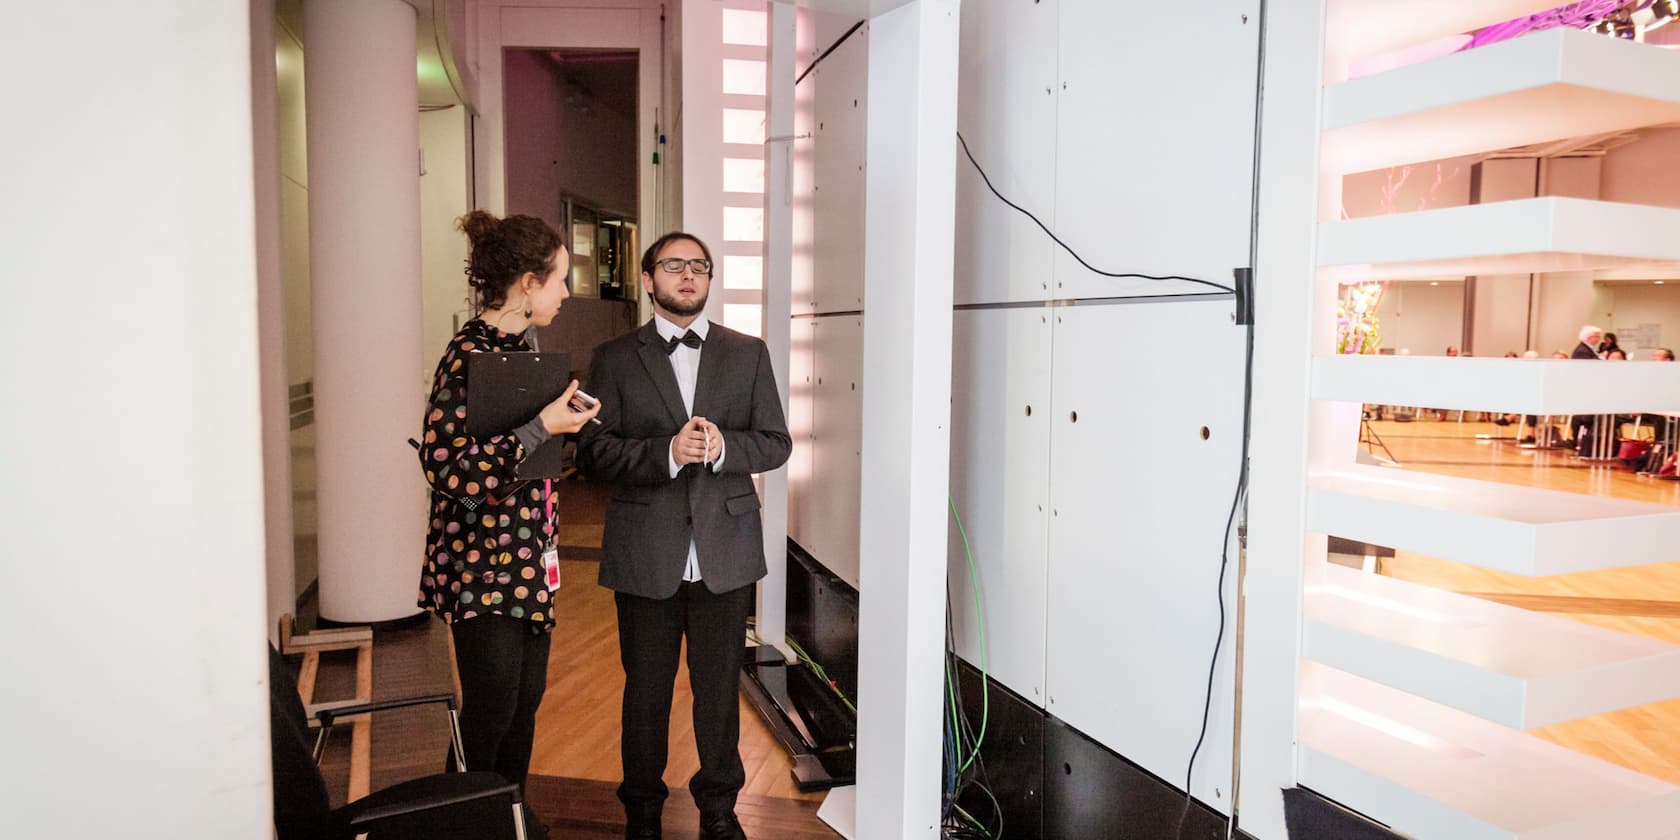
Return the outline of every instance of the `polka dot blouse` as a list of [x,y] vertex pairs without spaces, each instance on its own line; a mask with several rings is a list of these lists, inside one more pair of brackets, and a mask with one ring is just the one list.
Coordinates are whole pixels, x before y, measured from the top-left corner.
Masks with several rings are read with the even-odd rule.
[[500,614],[533,622],[534,629],[553,627],[552,604],[544,579],[541,557],[548,540],[544,482],[516,481],[514,470],[525,453],[513,432],[477,439],[466,435],[467,353],[479,352],[524,351],[531,349],[520,336],[504,333],[474,318],[452,339],[438,365],[426,414],[420,460],[431,491],[430,522],[418,602],[451,623],[485,614]]

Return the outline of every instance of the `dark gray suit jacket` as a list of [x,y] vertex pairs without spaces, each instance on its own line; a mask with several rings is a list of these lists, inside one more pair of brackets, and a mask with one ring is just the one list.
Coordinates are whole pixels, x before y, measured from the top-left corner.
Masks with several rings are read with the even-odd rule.
[[652,321],[637,330],[606,342],[595,350],[586,389],[601,401],[600,424],[585,425],[578,446],[578,466],[588,478],[611,485],[598,581],[616,592],[659,600],[673,596],[682,582],[690,539],[694,539],[702,577],[710,592],[723,593],[753,583],[766,573],[759,500],[750,475],[779,468],[789,458],[791,443],[768,351],[762,341],[711,323],[701,354],[693,403],[694,415],[710,420],[723,432],[725,451],[720,473],[700,465],[685,465],[674,480],[669,473],[670,440],[689,419],[664,344]]

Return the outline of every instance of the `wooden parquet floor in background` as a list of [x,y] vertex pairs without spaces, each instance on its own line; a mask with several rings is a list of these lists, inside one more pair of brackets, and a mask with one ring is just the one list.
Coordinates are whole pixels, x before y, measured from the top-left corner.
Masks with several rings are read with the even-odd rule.
[[[597,559],[604,513],[604,491],[574,480],[555,484],[564,526],[558,536],[562,555],[562,588],[556,596],[557,625],[552,635],[548,689],[539,713],[527,792],[529,802],[556,839],[622,838],[623,813],[614,793],[620,775],[619,720],[622,685],[613,595],[596,584]],[[754,710],[742,700],[740,748],[747,778],[737,811],[750,836],[758,840],[829,840],[839,837],[815,816],[824,793],[801,794],[792,781],[790,760]],[[448,630],[429,615],[425,619],[375,631],[374,698],[401,697],[451,690]],[[385,712],[373,717],[371,779],[374,790],[444,769],[448,722],[440,707]],[[697,837],[697,813],[686,791],[687,780],[698,769],[685,667],[679,670],[671,725],[670,764],[665,779],[673,793],[666,809],[665,836],[676,840]],[[341,655],[325,654],[317,684],[318,700],[336,699],[354,692],[354,661]],[[335,806],[343,802],[348,780],[348,730],[331,739],[321,765]]]
[[[1598,626],[1680,644],[1680,560],[1669,562],[1539,578],[1530,578],[1403,552],[1383,564],[1383,572],[1396,578],[1481,597]],[[1411,423],[1378,422],[1371,424],[1404,469],[1680,506],[1680,483],[1638,476],[1622,468],[1581,462],[1562,450],[1525,450],[1512,441],[1478,439],[1477,434],[1510,435],[1511,428],[1478,423],[1420,421]],[[1680,698],[1532,730],[1532,735],[1673,783],[1680,783]]]
[[[596,584],[596,563],[580,561],[562,561],[563,587],[556,597],[557,620],[550,657],[548,690],[539,712],[531,773],[616,783],[621,777],[619,746],[623,677],[620,664],[613,595]],[[743,794],[820,801],[824,794],[801,794],[792,781],[790,760],[753,709],[743,699],[741,707],[741,751],[747,779]],[[686,667],[680,665],[673,702],[669,763],[664,781],[673,789],[682,788],[698,768]]]

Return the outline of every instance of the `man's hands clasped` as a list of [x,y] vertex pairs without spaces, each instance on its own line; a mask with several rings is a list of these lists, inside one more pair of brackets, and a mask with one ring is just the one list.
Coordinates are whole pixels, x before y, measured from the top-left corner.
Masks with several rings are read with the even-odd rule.
[[691,418],[673,438],[671,445],[671,455],[676,464],[680,466],[697,463],[711,464],[722,458],[723,440],[721,430],[714,424],[702,417]]

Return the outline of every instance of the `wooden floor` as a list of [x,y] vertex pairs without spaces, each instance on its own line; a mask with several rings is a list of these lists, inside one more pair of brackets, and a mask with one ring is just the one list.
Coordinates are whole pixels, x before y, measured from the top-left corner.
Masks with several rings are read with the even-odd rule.
[[[622,837],[622,809],[613,793],[621,775],[619,715],[622,685],[613,594],[597,585],[596,577],[605,494],[580,482],[558,482],[559,509],[568,525],[560,534],[563,585],[555,597],[557,624],[552,634],[548,688],[538,714],[527,799],[556,839]],[[790,760],[755,711],[742,700],[740,748],[747,778],[736,813],[754,840],[823,840],[838,837],[814,815],[825,794],[801,794],[792,781]],[[412,696],[449,689],[450,679],[447,629],[429,615],[423,622],[375,631],[375,698]],[[377,789],[443,769],[448,724],[438,708],[386,712],[374,717],[372,788]],[[686,669],[679,669],[671,724],[670,763],[665,778],[673,793],[665,814],[665,836],[679,840],[697,836],[697,814],[685,788],[697,765]],[[350,658],[324,657],[316,697],[322,701],[351,696],[354,686]],[[321,764],[334,804],[342,803],[348,774],[348,732],[332,739]]]
[[[621,777],[619,716],[623,682],[616,628],[616,613],[612,593],[596,584],[597,563],[570,559],[562,561],[562,588],[556,596],[556,624],[550,658],[548,690],[538,716],[531,773],[616,783]],[[820,802],[824,794],[800,794],[792,781],[790,760],[753,709],[743,699],[741,707],[742,734],[740,747],[747,778],[743,794]],[[556,484],[562,520],[568,523],[558,537],[563,557],[592,557],[598,553],[605,510],[604,493],[591,485],[573,481]],[[683,788],[698,769],[691,712],[692,699],[685,664],[679,670],[673,704],[669,761],[665,781],[671,789]]]
[[[1680,644],[1680,561],[1538,578],[1530,578],[1402,552],[1384,564],[1383,572],[1397,578],[1469,594],[1602,627]],[[1476,435],[1510,436],[1513,428],[1480,423],[1422,421],[1409,423],[1375,422],[1371,426],[1405,469],[1673,505],[1680,504],[1680,483],[1638,476],[1622,468],[1583,463],[1562,450],[1524,450],[1512,440],[1483,440]],[[1535,736],[1674,783],[1680,783],[1680,698],[1533,730]]]
[[[619,715],[623,684],[612,593],[596,585],[596,563],[580,561],[562,561],[563,587],[556,597],[557,624],[552,636],[548,690],[538,715],[531,773],[617,783],[621,776]],[[824,794],[800,794],[792,781],[790,760],[754,710],[743,700],[741,704],[742,737],[740,747],[747,778],[743,793],[780,798],[820,801]],[[680,666],[673,704],[669,760],[665,781],[672,789],[683,788],[698,769],[686,666]]]

